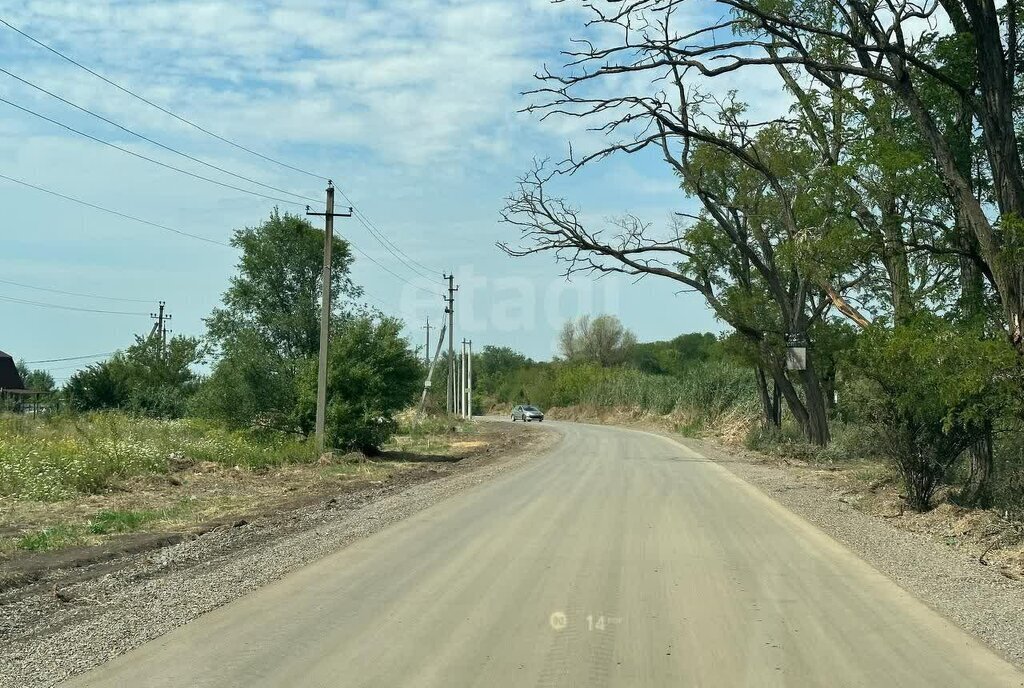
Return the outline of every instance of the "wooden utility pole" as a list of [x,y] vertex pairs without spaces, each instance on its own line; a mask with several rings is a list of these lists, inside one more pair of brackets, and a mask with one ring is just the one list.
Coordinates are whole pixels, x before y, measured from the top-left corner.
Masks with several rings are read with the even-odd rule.
[[445,309],[448,319],[447,331],[448,335],[448,380],[446,394],[446,409],[449,414],[455,413],[456,391],[455,380],[456,366],[455,366],[453,333],[454,329],[454,294],[459,288],[453,284],[454,275],[443,275],[448,282],[448,296],[445,300],[447,304]]
[[325,424],[327,373],[327,365],[329,345],[331,302],[333,230],[333,217],[351,217],[353,208],[349,208],[347,213],[334,213],[334,189],[332,180],[328,180],[328,187],[326,191],[326,211],[322,213],[311,212],[308,205],[306,216],[325,216],[324,246],[323,253],[321,324],[319,347],[319,354],[315,432],[317,451],[322,454],[325,446]]
[[431,362],[430,353],[430,333],[431,327],[429,321],[429,315],[426,318],[426,324],[424,328],[426,331],[426,341],[424,353],[425,357],[425,364],[428,368]]

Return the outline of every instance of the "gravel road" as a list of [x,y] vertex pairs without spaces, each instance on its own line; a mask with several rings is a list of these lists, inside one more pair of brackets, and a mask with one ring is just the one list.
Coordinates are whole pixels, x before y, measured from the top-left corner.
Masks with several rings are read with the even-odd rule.
[[[372,504],[340,526],[328,517],[311,532],[211,567],[136,585],[129,609],[120,603],[73,632],[55,634],[31,650],[23,643],[18,663],[52,672],[36,685],[131,647],[304,561],[322,558],[74,679],[68,686],[196,687],[345,686],[901,686],[1023,686],[1024,674],[829,536],[694,449],[649,433],[574,424],[552,424],[564,439],[546,456],[500,475],[466,474],[469,490],[434,482]],[[60,653],[76,654],[78,663],[62,658]]]
[[759,463],[742,451],[726,450],[708,442],[684,440],[686,445],[715,460],[730,471],[823,530],[915,596],[983,641],[1005,658],[1024,669],[1024,583],[1003,577],[995,568],[982,565],[974,555],[955,551],[923,535],[895,528],[882,519],[868,515],[841,501],[840,494],[825,487],[803,483],[796,479],[797,469]]
[[[260,518],[239,527],[225,526],[170,547],[126,558],[105,575],[70,584],[63,580],[57,597],[49,584],[0,594],[0,688],[44,688],[111,659],[304,566],[467,489],[477,486],[534,459],[559,437],[538,427],[517,427],[517,432],[529,434],[505,448],[504,454],[466,459],[458,466],[438,466],[454,473],[430,482],[395,488],[388,486],[346,494],[273,518]],[[131,688],[143,688],[145,681]]]

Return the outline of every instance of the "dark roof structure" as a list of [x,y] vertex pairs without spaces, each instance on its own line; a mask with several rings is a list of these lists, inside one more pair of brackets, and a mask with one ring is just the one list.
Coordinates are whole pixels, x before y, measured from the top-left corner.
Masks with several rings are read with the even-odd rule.
[[24,390],[25,386],[20,374],[18,371],[12,356],[0,350],[0,390]]

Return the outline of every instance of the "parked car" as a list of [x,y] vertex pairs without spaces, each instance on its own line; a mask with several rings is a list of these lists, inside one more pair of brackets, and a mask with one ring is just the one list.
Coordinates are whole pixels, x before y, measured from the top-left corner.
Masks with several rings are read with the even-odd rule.
[[544,418],[544,414],[537,407],[530,405],[517,405],[512,408],[511,417],[511,421],[521,420],[525,422],[535,421],[542,422]]

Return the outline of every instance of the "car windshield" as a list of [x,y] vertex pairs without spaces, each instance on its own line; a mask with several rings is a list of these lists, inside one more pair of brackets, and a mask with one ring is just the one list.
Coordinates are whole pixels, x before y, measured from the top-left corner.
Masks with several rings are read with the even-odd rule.
[[540,410],[535,407],[531,406],[524,406],[523,409],[525,411],[536,412],[540,412],[538,411]]

